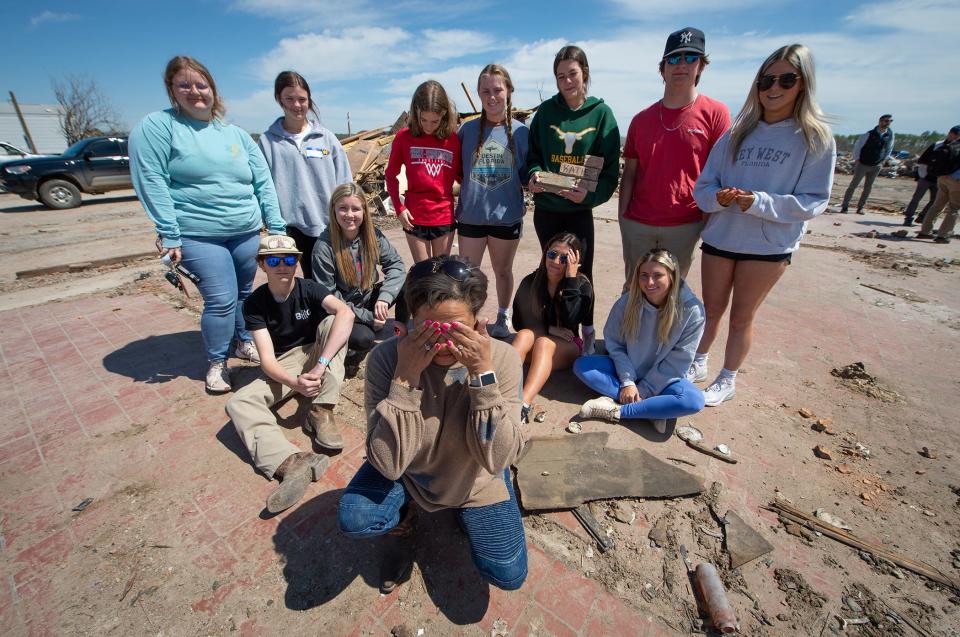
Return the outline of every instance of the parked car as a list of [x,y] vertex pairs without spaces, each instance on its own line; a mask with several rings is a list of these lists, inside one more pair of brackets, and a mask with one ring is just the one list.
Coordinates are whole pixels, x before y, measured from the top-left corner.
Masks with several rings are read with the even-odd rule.
[[108,191],[132,187],[126,138],[93,137],[79,141],[68,148],[62,155],[30,158],[7,162],[0,166],[0,186],[26,199],[37,200],[52,209],[64,209],[79,206],[81,202],[81,193],[100,194]]

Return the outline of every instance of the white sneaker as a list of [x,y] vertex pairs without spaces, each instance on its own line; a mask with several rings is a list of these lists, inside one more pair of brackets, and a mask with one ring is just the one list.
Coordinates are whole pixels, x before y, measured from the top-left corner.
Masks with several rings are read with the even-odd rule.
[[595,399],[589,400],[582,405],[578,416],[583,419],[590,419],[599,420],[616,423],[620,423],[620,406],[611,398],[604,396]]
[[234,354],[237,358],[250,361],[259,364],[260,362],[260,358],[255,345],[252,341],[240,341],[235,350]]
[[206,389],[212,393],[225,393],[231,391],[231,386],[229,378],[229,373],[225,361],[211,362],[206,375]]
[[498,339],[504,339],[510,336],[510,330],[507,323],[507,314],[498,314],[496,322],[487,326],[487,333],[492,337]]
[[707,379],[708,369],[708,364],[706,360],[700,361],[699,362],[695,359],[691,364],[686,374],[686,379],[693,383],[703,382]]
[[733,398],[735,394],[735,382],[733,378],[718,376],[711,385],[704,390],[705,405],[713,407],[717,406],[724,402]]
[[595,350],[596,332],[594,331],[589,333],[585,333],[583,337],[583,349],[582,356],[591,356],[595,354]]

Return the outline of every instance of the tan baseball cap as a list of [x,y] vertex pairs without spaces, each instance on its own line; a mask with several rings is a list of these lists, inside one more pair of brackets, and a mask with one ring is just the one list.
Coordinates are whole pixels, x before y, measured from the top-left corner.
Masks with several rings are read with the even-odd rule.
[[258,256],[294,254],[302,256],[302,252],[298,250],[294,238],[284,235],[268,235],[261,238],[259,243]]

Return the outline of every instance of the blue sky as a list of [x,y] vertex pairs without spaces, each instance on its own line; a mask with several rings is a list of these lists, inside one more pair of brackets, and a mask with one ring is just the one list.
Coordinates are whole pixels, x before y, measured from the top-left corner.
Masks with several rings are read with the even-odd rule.
[[483,0],[446,4],[421,0],[397,0],[389,3],[364,0],[206,0],[54,2],[5,2],[3,94],[12,89],[24,103],[53,103],[51,79],[84,72],[96,79],[130,127],[144,115],[167,105],[160,76],[165,62],[176,53],[196,56],[211,69],[224,96],[230,120],[251,131],[263,131],[280,113],[271,93],[275,73],[291,67],[307,76],[326,127],[344,133],[349,110],[355,130],[390,124],[407,105],[415,85],[430,77],[441,80],[461,110],[470,110],[459,83],[474,89],[478,70],[489,61],[503,63],[516,84],[515,106],[532,106],[556,92],[552,76],[552,56],[563,43],[574,42],[587,50],[593,76],[592,93],[610,103],[624,132],[633,114],[662,97],[662,84],[656,70],[668,32],[688,25],[704,29],[712,62],[701,80],[700,91],[726,103],[736,115],[759,63],[778,46],[797,41],[811,46],[818,64],[819,102],[833,116],[837,133],[863,132],[884,112],[894,113],[894,129],[904,132],[943,131],[960,122],[960,84],[954,75],[960,58],[954,32],[960,21],[960,3],[925,0],[854,2],[728,0],[724,2],[693,2],[686,0],[598,0],[593,3]]

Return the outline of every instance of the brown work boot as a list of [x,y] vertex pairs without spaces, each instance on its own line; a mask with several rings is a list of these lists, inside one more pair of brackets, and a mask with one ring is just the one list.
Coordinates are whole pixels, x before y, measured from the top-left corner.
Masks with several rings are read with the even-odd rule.
[[302,427],[305,434],[309,435],[320,446],[328,449],[337,450],[344,449],[344,440],[339,431],[331,405],[313,404]]
[[383,554],[380,569],[380,592],[387,595],[409,578],[413,563],[414,544],[412,536],[416,521],[416,507],[412,502],[406,505],[406,510],[399,523],[382,538],[383,544]]
[[269,495],[266,501],[266,508],[271,513],[278,513],[296,504],[303,496],[310,483],[319,479],[329,467],[329,457],[307,452],[300,452],[291,455],[283,461],[274,473],[274,477],[281,481],[281,485]]

